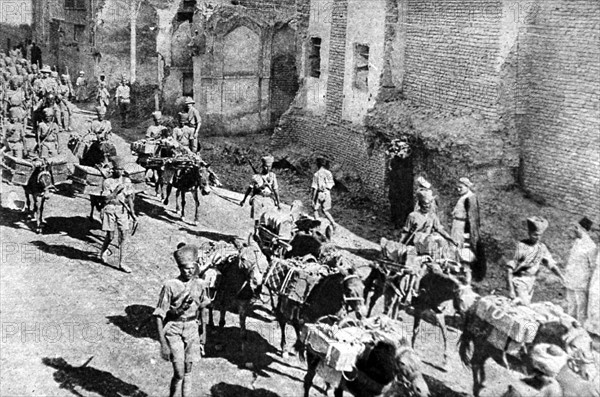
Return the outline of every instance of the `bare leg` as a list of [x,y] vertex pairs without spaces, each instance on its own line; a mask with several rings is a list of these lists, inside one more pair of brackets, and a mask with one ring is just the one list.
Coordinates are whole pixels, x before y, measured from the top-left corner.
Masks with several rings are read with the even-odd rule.
[[112,241],[114,236],[114,232],[112,231],[107,231],[103,245],[101,249],[100,256],[103,262],[106,263],[105,255]]
[[118,263],[119,265],[119,269],[127,273],[131,273],[131,269],[128,266],[123,264],[122,260],[123,260],[125,245],[127,237],[125,231],[121,229],[118,229],[119,245],[119,259]]
[[171,183],[167,183],[166,188],[166,194],[164,199],[163,202],[164,205],[168,205],[169,203],[169,199],[172,189],[172,185]]
[[441,331],[444,344],[444,352],[442,368],[446,368],[448,360],[447,347],[447,332],[445,322],[444,314],[440,313],[435,316],[437,325],[440,329]]
[[183,397],[188,397],[192,396],[193,377],[192,374],[193,363],[189,362],[185,364],[185,371],[183,379],[182,396]]
[[173,377],[171,381],[169,397],[179,397],[182,395],[182,391],[183,375],[185,370],[183,363],[173,363],[173,367],[174,371]]
[[317,367],[320,361],[319,357],[307,351],[307,372],[304,378],[304,397],[309,397],[311,387],[315,376]]
[[323,210],[323,212],[325,216],[330,223],[333,229],[335,230],[336,226],[335,222],[332,216],[329,212],[330,211]]

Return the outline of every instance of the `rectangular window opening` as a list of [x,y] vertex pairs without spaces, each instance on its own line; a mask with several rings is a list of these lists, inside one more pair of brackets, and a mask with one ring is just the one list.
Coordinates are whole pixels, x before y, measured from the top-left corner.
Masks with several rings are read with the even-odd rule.
[[182,77],[182,95],[185,96],[194,97],[193,86],[194,80],[194,76],[192,71],[188,71],[190,72],[183,72]]
[[64,5],[65,9],[78,10],[86,10],[85,3],[86,0],[65,0],[65,1]]
[[315,37],[310,38],[310,45],[308,55],[308,73],[310,77],[320,78],[321,70],[321,38]]
[[85,25],[81,25],[77,24],[75,25],[74,26],[74,35],[73,40],[76,42],[80,42],[83,38],[83,37],[85,30]]
[[368,90],[369,59],[369,46],[361,44],[355,44],[354,49],[354,87],[359,90],[364,91]]

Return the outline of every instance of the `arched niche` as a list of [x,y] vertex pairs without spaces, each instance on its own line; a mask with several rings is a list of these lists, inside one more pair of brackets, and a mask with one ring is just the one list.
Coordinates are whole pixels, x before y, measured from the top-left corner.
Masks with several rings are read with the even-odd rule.
[[261,51],[260,38],[253,30],[245,26],[239,26],[223,37],[223,75],[257,75],[259,72],[259,60]]

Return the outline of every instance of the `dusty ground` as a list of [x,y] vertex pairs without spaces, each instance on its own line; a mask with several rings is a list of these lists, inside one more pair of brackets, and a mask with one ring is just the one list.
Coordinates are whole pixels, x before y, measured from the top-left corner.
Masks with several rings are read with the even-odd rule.
[[[252,137],[231,143],[215,138],[206,143],[203,155],[211,162],[225,186],[238,193],[222,189],[201,199],[201,223],[196,227],[183,223],[174,216],[174,203],[166,208],[153,197],[142,195],[136,201],[138,212],[142,214],[140,227],[128,246],[126,262],[134,271],[130,276],[100,263],[95,257],[103,237],[98,220],[92,224],[86,219],[90,204],[85,196],[73,197],[65,191],[53,195],[47,205],[47,226],[43,235],[36,235],[21,213],[7,209],[7,198],[13,190],[22,198],[22,189],[2,184],[2,238],[0,298],[1,329],[0,396],[154,396],[165,395],[171,373],[170,365],[160,360],[151,314],[163,281],[178,274],[170,254],[178,242],[197,242],[247,236],[251,229],[248,208],[240,208],[238,203],[251,170],[236,159],[235,147],[249,147],[255,165],[262,152],[258,147],[266,141],[265,137]],[[295,357],[286,362],[278,357],[279,331],[268,312],[259,311],[249,322],[252,350],[243,357],[237,337],[237,316],[228,314],[226,329],[212,331],[208,338],[207,355],[196,370],[196,396],[301,396],[304,367]],[[366,204],[351,196],[336,193],[336,207],[332,213],[344,228],[334,238],[338,246],[365,256],[374,255],[380,236],[390,234],[391,225]],[[448,396],[471,392],[471,373],[459,363],[456,349],[457,331],[450,332],[450,369],[447,373],[438,369],[442,359],[440,333],[426,324],[416,347],[425,362],[424,371],[435,395]],[[496,397],[510,383],[524,387],[518,380],[520,375],[489,362],[488,369],[489,388],[483,394]],[[308,198],[307,180],[288,171],[280,171],[280,183],[284,201],[290,203],[294,197]],[[141,128],[124,130],[114,127],[117,133],[130,141],[141,136]],[[403,314],[405,333],[409,338],[412,328],[412,317]],[[128,153],[128,142],[119,139],[119,153]],[[357,265],[365,269],[369,262],[356,256]],[[85,121],[86,115],[78,114],[78,129]],[[321,396],[322,389],[312,389],[312,396]],[[215,349],[218,342],[224,346],[223,351]]]

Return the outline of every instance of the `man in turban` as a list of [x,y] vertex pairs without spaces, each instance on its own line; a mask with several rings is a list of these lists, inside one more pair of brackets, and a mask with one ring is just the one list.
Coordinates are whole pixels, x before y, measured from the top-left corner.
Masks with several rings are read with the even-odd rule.
[[120,270],[127,273],[131,273],[131,269],[122,262],[127,233],[129,229],[129,216],[135,223],[137,220],[134,209],[134,192],[130,179],[124,176],[124,165],[123,160],[119,157],[113,157],[113,175],[109,178],[105,179],[102,186],[102,195],[105,199],[106,204],[102,210],[102,230],[106,232],[106,236],[100,254],[103,263],[107,263],[106,255],[110,244],[114,237],[115,233],[118,233],[118,240],[119,252],[118,265]]
[[415,245],[424,241],[435,232],[445,239],[455,244],[450,235],[445,230],[436,214],[431,210],[435,199],[430,190],[424,190],[418,192],[417,196],[418,200],[418,210],[411,212],[407,218],[406,223],[402,231],[400,238],[400,243],[408,245]]
[[548,226],[548,220],[537,216],[527,218],[527,224],[529,237],[517,243],[515,254],[513,259],[507,262],[507,281],[510,297],[519,303],[526,305],[530,304],[532,297],[537,274],[542,264],[547,267],[565,282],[564,277],[561,272],[545,244],[541,242],[541,237]]
[[275,173],[271,171],[274,161],[273,156],[265,156],[261,159],[262,167],[261,173],[253,175],[252,181],[245,193],[244,197],[240,203],[242,207],[247,199],[250,195],[251,211],[251,216],[257,225],[263,213],[267,211],[275,205],[280,209],[280,204],[277,179]]
[[476,255],[476,262],[472,264],[472,268],[474,275],[477,280],[481,280],[485,274],[485,260],[482,242],[480,239],[480,219],[478,198],[472,190],[473,184],[468,178],[464,177],[459,179],[457,189],[460,196],[452,212],[452,223],[451,234],[452,238],[458,245],[459,249],[468,248]]
[[591,220],[584,216],[579,222],[572,225],[571,233],[574,240],[573,244],[569,253],[565,269],[565,281],[567,305],[567,313],[575,318],[582,323],[585,321],[588,301],[588,288],[592,274],[595,268],[595,257],[596,245],[589,235],[589,232],[593,224]]
[[192,372],[193,364],[198,362],[203,353],[206,336],[206,330],[205,323],[202,319],[202,311],[210,302],[208,291],[208,283],[198,277],[198,247],[183,244],[174,253],[174,257],[180,272],[179,277],[167,281],[162,288],[157,306],[153,314],[156,318],[159,340],[161,348],[161,358],[172,362],[174,372],[170,386],[170,397],[180,396],[187,397],[192,395]]

